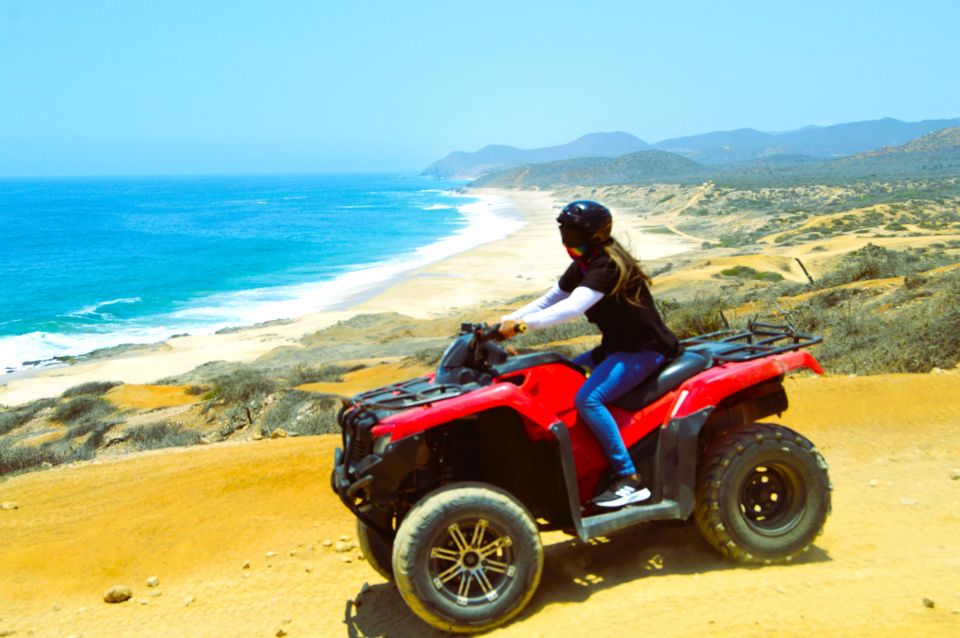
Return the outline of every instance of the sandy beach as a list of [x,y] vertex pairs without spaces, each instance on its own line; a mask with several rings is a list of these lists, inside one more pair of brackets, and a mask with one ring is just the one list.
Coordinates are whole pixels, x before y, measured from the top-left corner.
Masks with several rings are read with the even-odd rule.
[[[522,219],[525,225],[508,237],[485,243],[469,250],[408,271],[374,289],[363,292],[344,302],[344,307],[296,318],[278,317],[264,324],[219,334],[176,337],[163,342],[68,365],[50,367],[8,375],[0,387],[0,405],[17,405],[40,398],[57,396],[67,389],[84,382],[109,380],[127,383],[147,383],[169,376],[181,374],[210,361],[250,362],[278,347],[297,347],[302,337],[361,313],[396,312],[419,319],[461,313],[468,318],[471,308],[501,308],[506,301],[539,293],[549,287],[564,269],[569,259],[560,245],[555,220],[559,207],[565,204],[549,191],[474,189],[467,192],[480,199],[476,205],[488,207],[497,218]],[[696,244],[677,236],[643,233],[643,220],[635,215],[617,215],[616,208],[614,236],[630,244],[642,260],[649,261],[688,250]]]

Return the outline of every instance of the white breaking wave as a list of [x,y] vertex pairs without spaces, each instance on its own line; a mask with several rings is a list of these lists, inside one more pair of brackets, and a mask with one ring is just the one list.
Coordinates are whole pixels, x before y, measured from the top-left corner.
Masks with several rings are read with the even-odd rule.
[[123,298],[105,301],[94,304],[69,313],[65,316],[80,317],[101,314],[97,312],[102,308],[119,304],[132,304],[142,302],[142,298],[138,297],[134,297],[130,298]]
[[228,325],[248,325],[280,318],[291,318],[346,305],[367,293],[398,278],[404,273],[514,233],[526,223],[517,215],[509,199],[493,196],[485,196],[478,201],[458,206],[466,224],[451,235],[419,248],[415,252],[385,261],[358,266],[330,280],[292,285],[253,289],[230,293],[220,293],[197,301],[171,315],[178,324],[196,322],[215,323],[222,327]]
[[[229,293],[220,293],[186,303],[176,312],[140,319],[124,326],[116,324],[109,327],[110,331],[66,334],[37,332],[0,338],[0,373],[27,368],[25,361],[50,363],[54,357],[77,356],[99,349],[125,344],[146,344],[165,340],[176,334],[210,334],[228,326],[244,326],[276,319],[292,318],[348,305],[366,294],[401,278],[404,273],[512,234],[527,224],[517,213],[509,199],[490,195],[480,197],[442,191],[449,196],[466,197],[477,200],[457,207],[465,223],[451,235],[396,258],[355,267],[330,280],[285,286],[268,287]],[[81,318],[96,315],[98,310],[114,304],[141,302],[139,297],[102,301],[70,314]]]
[[100,349],[130,343],[142,344],[153,343],[170,338],[173,333],[166,327],[144,327],[117,330],[101,333],[57,333],[35,332],[13,336],[0,337],[0,374],[13,370],[18,370],[39,365],[54,363],[54,357],[76,356]]

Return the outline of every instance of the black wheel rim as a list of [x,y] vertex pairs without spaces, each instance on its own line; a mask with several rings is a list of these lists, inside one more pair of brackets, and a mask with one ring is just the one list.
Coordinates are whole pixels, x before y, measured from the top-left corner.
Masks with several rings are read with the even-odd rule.
[[501,597],[516,575],[517,570],[511,537],[503,529],[486,519],[479,518],[458,521],[450,524],[438,535],[431,548],[429,565],[431,581],[436,589],[446,598],[463,607],[474,607],[492,603]]
[[782,464],[765,464],[755,466],[742,481],[740,491],[740,510],[745,520],[754,531],[767,536],[777,536],[787,533],[797,525],[802,518],[805,500],[805,488],[799,473],[792,467]]

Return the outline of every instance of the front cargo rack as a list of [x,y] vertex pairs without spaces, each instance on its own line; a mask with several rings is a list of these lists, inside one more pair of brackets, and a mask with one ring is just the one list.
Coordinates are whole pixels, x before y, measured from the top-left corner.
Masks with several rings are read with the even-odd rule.
[[791,324],[773,324],[751,321],[745,329],[725,329],[682,340],[681,344],[694,351],[705,350],[715,360],[721,362],[741,362],[811,346],[822,342],[822,337],[798,332]]
[[358,394],[347,402],[351,404],[359,403],[368,408],[388,410],[401,410],[459,396],[465,391],[462,386],[454,384],[437,384],[427,377],[419,377],[414,379],[393,384]]

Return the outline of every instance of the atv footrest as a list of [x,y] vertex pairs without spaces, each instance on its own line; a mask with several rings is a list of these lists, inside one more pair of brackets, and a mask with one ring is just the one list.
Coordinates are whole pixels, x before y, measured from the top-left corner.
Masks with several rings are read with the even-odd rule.
[[644,522],[659,520],[668,520],[682,518],[679,504],[672,500],[663,500],[663,501],[646,505],[632,505],[615,511],[590,516],[583,518],[577,531],[580,538],[584,541]]

